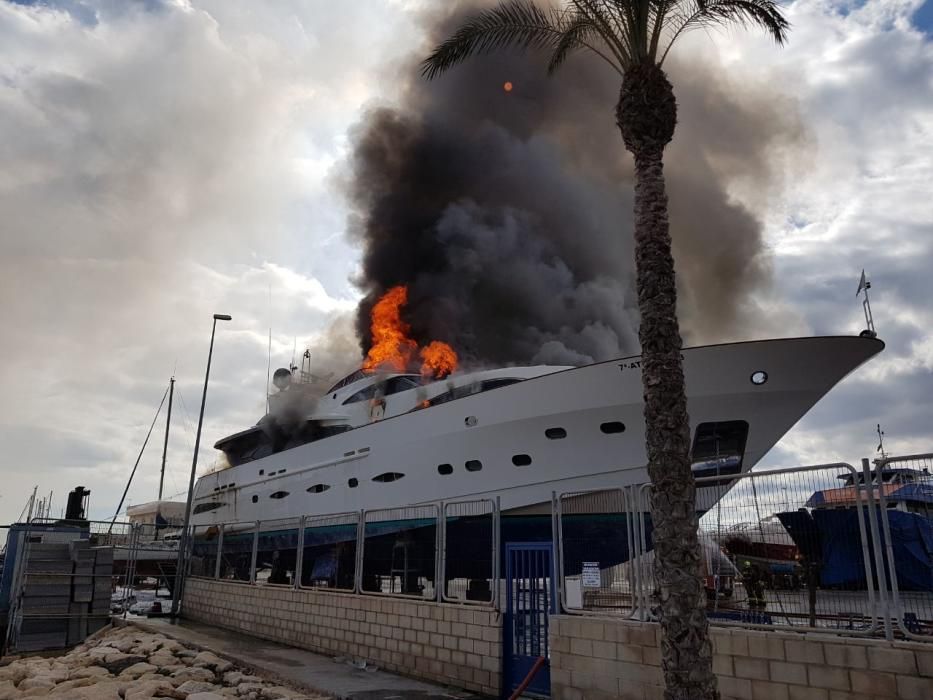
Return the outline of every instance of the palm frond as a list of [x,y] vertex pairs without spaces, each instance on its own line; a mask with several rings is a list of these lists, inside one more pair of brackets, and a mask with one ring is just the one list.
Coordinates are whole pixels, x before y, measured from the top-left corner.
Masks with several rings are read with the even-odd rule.
[[621,28],[618,21],[618,3],[611,0],[570,0],[579,16],[585,17],[590,21],[623,69],[630,64],[635,53],[631,38],[631,33]]
[[553,74],[563,63],[570,54],[579,49],[586,48],[590,40],[598,36],[598,31],[589,19],[581,15],[575,15],[566,25],[553,51],[547,67],[548,74]]
[[758,26],[766,30],[779,45],[783,45],[786,40],[790,24],[784,16],[777,2],[773,0],[694,0],[684,3],[677,3],[679,12],[671,12],[666,21],[670,38],[658,64],[662,64],[673,43],[681,34],[694,28],[720,26],[731,24],[738,24],[744,27]]
[[422,62],[421,71],[423,76],[430,79],[475,55],[487,53],[504,47],[531,48],[555,48],[562,36],[561,17],[558,12],[543,10],[528,0],[513,0],[497,7],[483,11],[467,21],[449,38],[443,42]]

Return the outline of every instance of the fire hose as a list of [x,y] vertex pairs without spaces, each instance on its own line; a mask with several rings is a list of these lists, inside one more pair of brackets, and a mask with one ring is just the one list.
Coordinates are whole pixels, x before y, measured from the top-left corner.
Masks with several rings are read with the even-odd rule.
[[510,697],[509,700],[517,700],[522,694],[546,661],[545,657],[538,657],[534,664],[522,682],[515,690]]

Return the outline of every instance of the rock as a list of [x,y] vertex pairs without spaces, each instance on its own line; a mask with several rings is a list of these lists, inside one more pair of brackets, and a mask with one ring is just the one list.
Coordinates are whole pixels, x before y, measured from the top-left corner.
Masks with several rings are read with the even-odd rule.
[[[0,700],[13,700],[20,697],[21,695],[20,691],[16,688],[12,680],[0,680]],[[7,670],[5,669],[0,669],[1,670]]]
[[56,685],[52,692],[59,693],[66,690],[94,685],[97,681],[97,678],[91,677],[85,677],[83,678],[77,678],[65,681]]
[[145,662],[139,662],[127,667],[120,672],[119,676],[128,678],[137,677],[147,673],[156,671],[158,667],[152,664]]
[[193,658],[197,656],[200,652],[190,649],[184,648],[177,651],[176,650],[175,655],[180,658]]
[[214,668],[219,674],[232,668],[233,664],[220,658],[214,654],[208,651],[202,651],[192,660],[192,665],[202,667]]
[[128,687],[125,693],[125,700],[146,700],[156,695],[163,695],[173,693],[174,687],[167,679],[160,680],[151,680],[140,683],[140,681]]
[[229,671],[223,675],[223,682],[229,686],[236,686],[242,683],[261,683],[262,679],[256,676],[246,674],[240,671]]
[[6,667],[0,668],[0,682],[7,681],[17,684],[29,675],[28,671],[25,665],[16,662]]
[[178,686],[175,690],[176,695],[186,698],[192,694],[207,692],[215,692],[219,689],[214,684],[201,681],[189,680]]
[[35,687],[21,693],[19,697],[23,698],[32,697],[44,697],[49,695],[50,688],[45,688]]
[[73,678],[98,678],[111,675],[107,669],[100,666],[86,666],[88,667],[79,668],[72,671],[71,676]]
[[118,675],[124,670],[136,664],[145,662],[147,657],[116,652],[105,657],[103,662],[98,664],[105,668],[113,674]]
[[177,662],[176,657],[170,652],[160,650],[149,655],[148,662],[156,666],[164,666],[175,665]]
[[248,696],[252,693],[259,694],[265,687],[263,683],[259,682],[260,683],[242,683],[237,686],[237,691],[240,696]]
[[60,693],[56,689],[46,697],[58,700],[123,700],[120,692],[124,685],[114,680],[104,680],[89,686],[83,687],[66,689]]
[[189,681],[213,682],[215,678],[214,673],[208,669],[204,668],[186,668],[179,671],[173,672],[171,676],[183,682]]
[[33,689],[44,688],[48,690],[54,687],[57,683],[46,676],[38,675],[23,679],[17,687],[20,692],[24,692]]
[[187,700],[225,700],[225,696],[222,695],[215,692],[197,692],[199,693],[189,694]]

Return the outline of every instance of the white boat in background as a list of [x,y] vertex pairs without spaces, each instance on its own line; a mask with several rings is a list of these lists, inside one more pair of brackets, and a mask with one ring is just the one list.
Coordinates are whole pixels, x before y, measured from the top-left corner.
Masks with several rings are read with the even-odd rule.
[[[403,506],[444,500],[499,499],[504,514],[549,513],[551,494],[626,486],[647,481],[640,357],[631,357],[579,367],[515,367],[456,373],[444,380],[425,383],[419,374],[355,372],[309,403],[305,386],[278,372],[282,391],[272,397],[272,411],[255,426],[216,442],[230,466],[199,478],[195,488],[192,524],[198,526],[238,521],[255,521]],[[803,415],[843,378],[885,347],[881,340],[865,337],[815,337],[756,341],[690,348],[683,351],[696,476],[747,472]],[[698,491],[698,510],[707,510],[723,492],[712,486]]]

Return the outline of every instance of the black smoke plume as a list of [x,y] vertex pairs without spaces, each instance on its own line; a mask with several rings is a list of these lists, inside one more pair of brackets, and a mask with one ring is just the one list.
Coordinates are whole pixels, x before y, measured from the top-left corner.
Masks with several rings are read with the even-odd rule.
[[[614,122],[613,111],[620,77],[590,55],[574,56],[553,78],[546,77],[544,55],[503,52],[479,58],[429,83],[418,76],[418,61],[476,5],[426,17],[426,43],[407,67],[411,81],[398,105],[370,109],[353,132],[350,232],[363,244],[362,274],[357,281],[365,294],[357,312],[357,329],[364,353],[370,346],[369,313],[373,303],[392,285],[407,284],[410,298],[406,313],[415,341],[443,340],[453,345],[469,364],[530,363],[579,364],[637,353],[637,315],[632,252],[632,166]],[[759,219],[729,194],[734,182],[753,182],[760,192],[772,183],[769,152],[798,138],[794,120],[779,112],[772,98],[730,93],[711,69],[694,62],[670,69],[680,107],[678,132],[666,158],[671,225],[681,294],[679,312],[688,343],[743,338],[763,332],[762,314],[753,298],[771,279]]]

